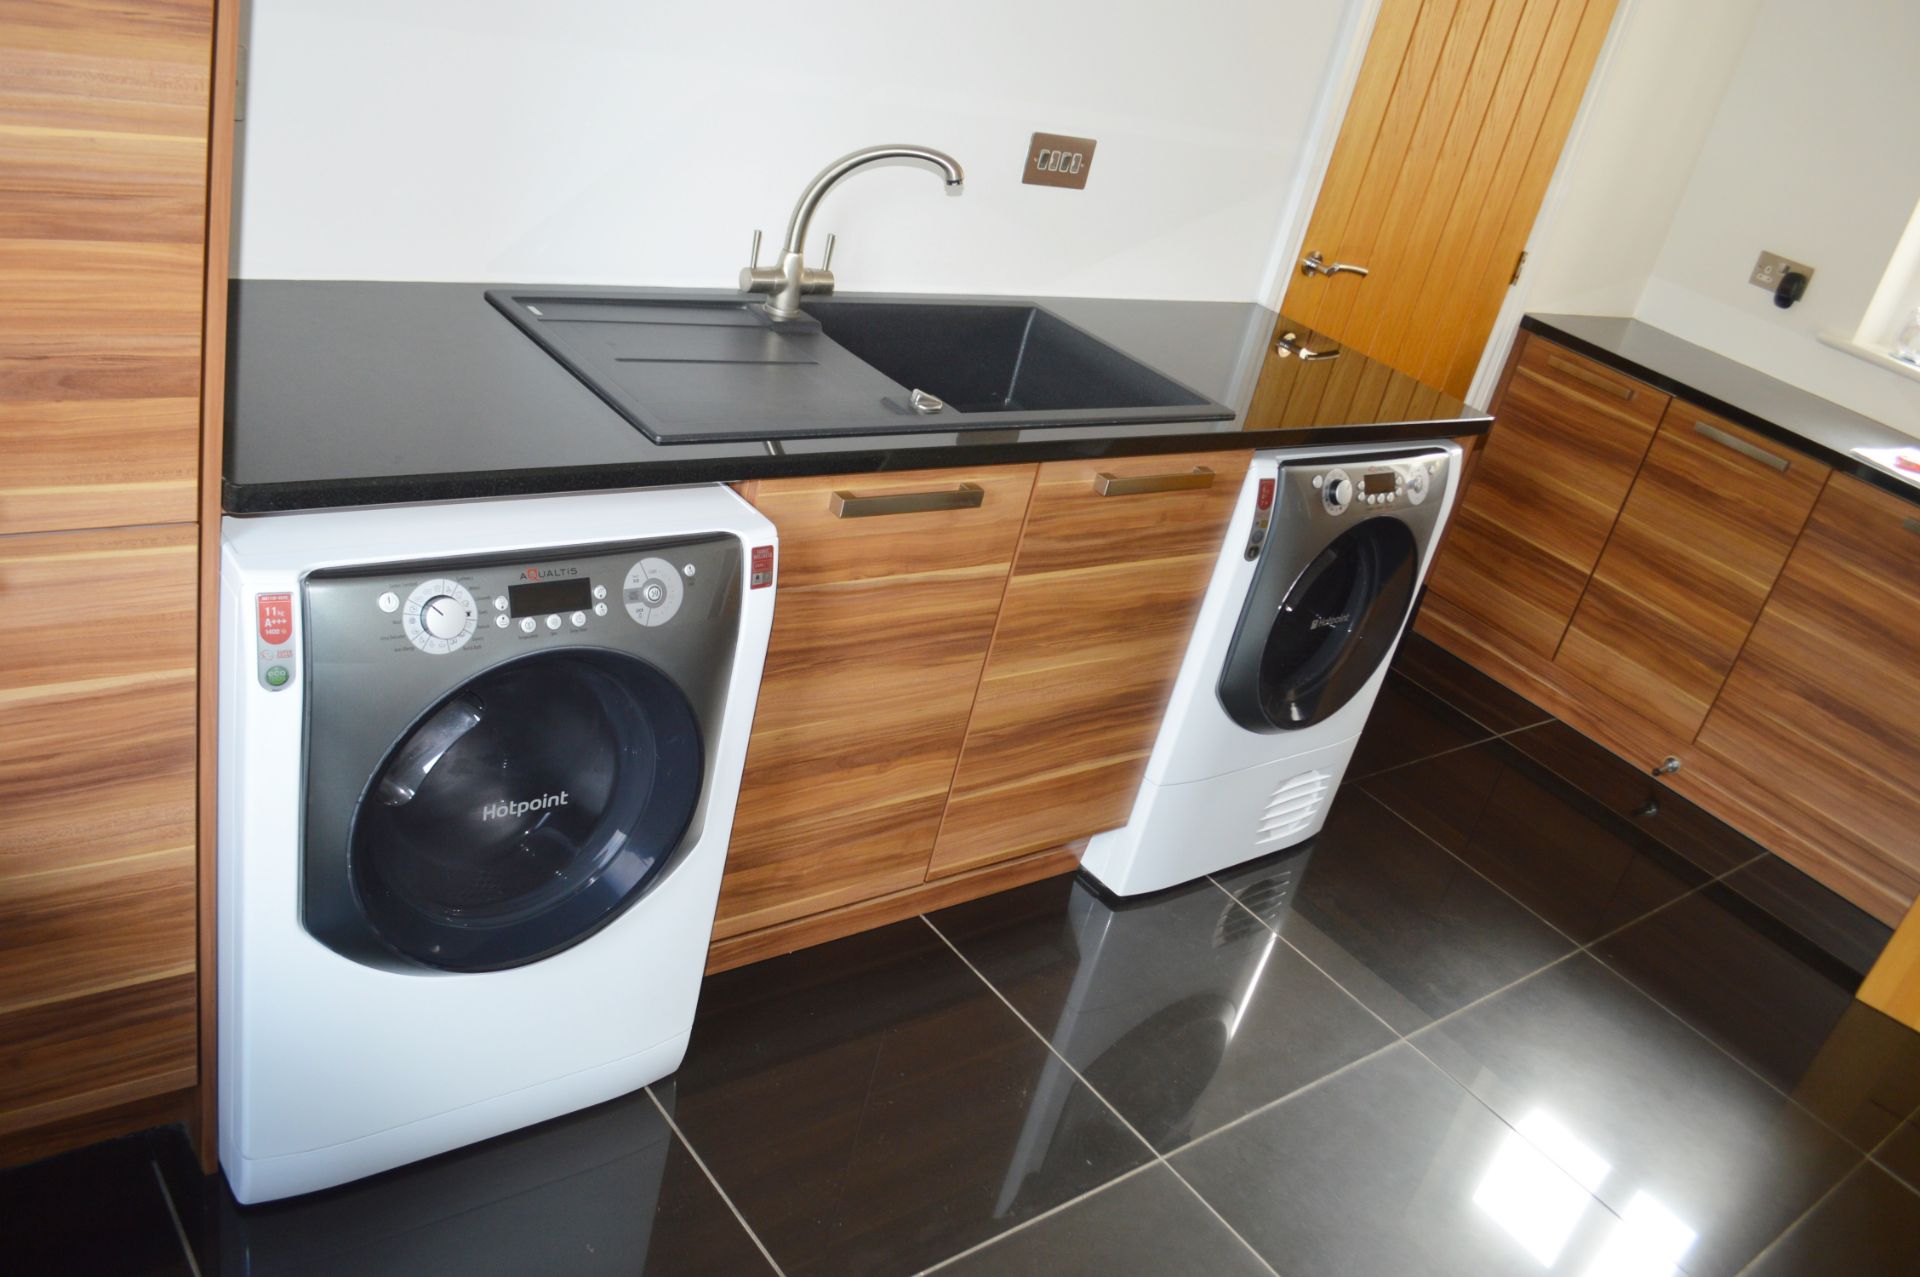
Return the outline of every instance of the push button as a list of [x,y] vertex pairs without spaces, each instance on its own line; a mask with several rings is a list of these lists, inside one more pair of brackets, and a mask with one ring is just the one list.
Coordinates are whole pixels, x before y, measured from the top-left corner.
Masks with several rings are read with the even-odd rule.
[[527,617],[520,620],[520,628],[523,633],[530,634],[534,633],[536,628],[536,623],[533,618]]
[[271,687],[277,688],[285,685],[291,676],[288,670],[284,665],[273,665],[266,669],[263,676],[266,683]]
[[559,629],[561,624],[561,618],[556,614],[549,614],[546,619],[546,626],[550,631]]
[[585,612],[577,611],[571,614],[570,621],[575,628],[580,628],[585,626],[586,622],[586,617]]

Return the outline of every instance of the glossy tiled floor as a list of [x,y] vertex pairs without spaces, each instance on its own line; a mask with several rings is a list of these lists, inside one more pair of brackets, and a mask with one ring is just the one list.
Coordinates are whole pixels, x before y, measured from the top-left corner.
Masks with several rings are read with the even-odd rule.
[[6,1271],[177,1273],[232,1274],[720,1273],[1371,1274],[1906,1274],[1920,1271],[1920,1038],[1850,999],[1885,930],[1680,801],[1521,701],[1417,642],[1401,656],[1328,827],[1312,844],[1152,898],[1118,905],[1073,878],[1058,879],[710,979],[683,1069],[643,1094],[362,1184],[248,1211],[190,1173],[176,1136],[127,1142],[0,1177]]

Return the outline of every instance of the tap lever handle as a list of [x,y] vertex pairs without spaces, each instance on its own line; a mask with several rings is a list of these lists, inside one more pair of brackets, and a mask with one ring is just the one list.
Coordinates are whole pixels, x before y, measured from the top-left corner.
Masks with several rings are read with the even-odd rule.
[[826,243],[821,268],[823,270],[830,269],[832,259],[837,240],[836,235],[830,232],[826,238]]
[[759,228],[753,231],[749,262],[749,269],[757,268],[762,239],[762,232]]

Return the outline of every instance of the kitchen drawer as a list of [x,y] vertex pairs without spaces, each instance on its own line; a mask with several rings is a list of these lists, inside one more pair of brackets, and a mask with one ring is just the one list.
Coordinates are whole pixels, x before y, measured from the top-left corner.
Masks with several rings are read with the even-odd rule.
[[1125,823],[1252,453],[1237,451],[1042,464],[929,869],[936,878],[1064,843]]
[[1828,478],[1826,465],[1683,401],[1674,400],[1664,418],[1555,660],[1555,666],[1668,733],[1677,747],[1697,733]]
[[1549,659],[1556,652],[1670,400],[1666,394],[1534,335],[1527,335],[1496,411],[1496,422],[1428,580],[1433,591],[1503,641]]
[[714,933],[731,936],[923,883],[1037,469],[1028,466],[759,481],[742,493],[777,524],[781,539],[775,616]]
[[1691,782],[1735,792],[1777,827],[1766,840],[1772,848],[1889,923],[1897,922],[1920,889],[1920,670],[1920,507],[1843,474],[1832,476],[1698,735],[1685,769],[1674,778],[1683,791]]

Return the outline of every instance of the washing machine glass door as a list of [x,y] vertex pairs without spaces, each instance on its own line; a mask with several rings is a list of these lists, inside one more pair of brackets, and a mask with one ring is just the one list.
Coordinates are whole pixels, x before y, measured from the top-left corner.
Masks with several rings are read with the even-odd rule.
[[[1222,702],[1241,725],[1264,731],[1301,729],[1324,720],[1348,702],[1383,663],[1409,614],[1413,602],[1418,553],[1415,537],[1404,523],[1391,517],[1374,517],[1353,526],[1329,543],[1290,584],[1272,614],[1254,680],[1234,680],[1231,663],[1221,688]],[[1236,639],[1236,648],[1249,636],[1244,633]]]
[[405,958],[453,971],[495,970],[539,960],[583,940],[631,905],[664,868],[691,823],[702,784],[704,753],[697,722],[685,695],[661,672],[638,658],[608,651],[571,649],[534,655],[493,667],[454,690],[414,723],[376,768],[359,803],[350,838],[349,873],[356,901],[380,939]]

